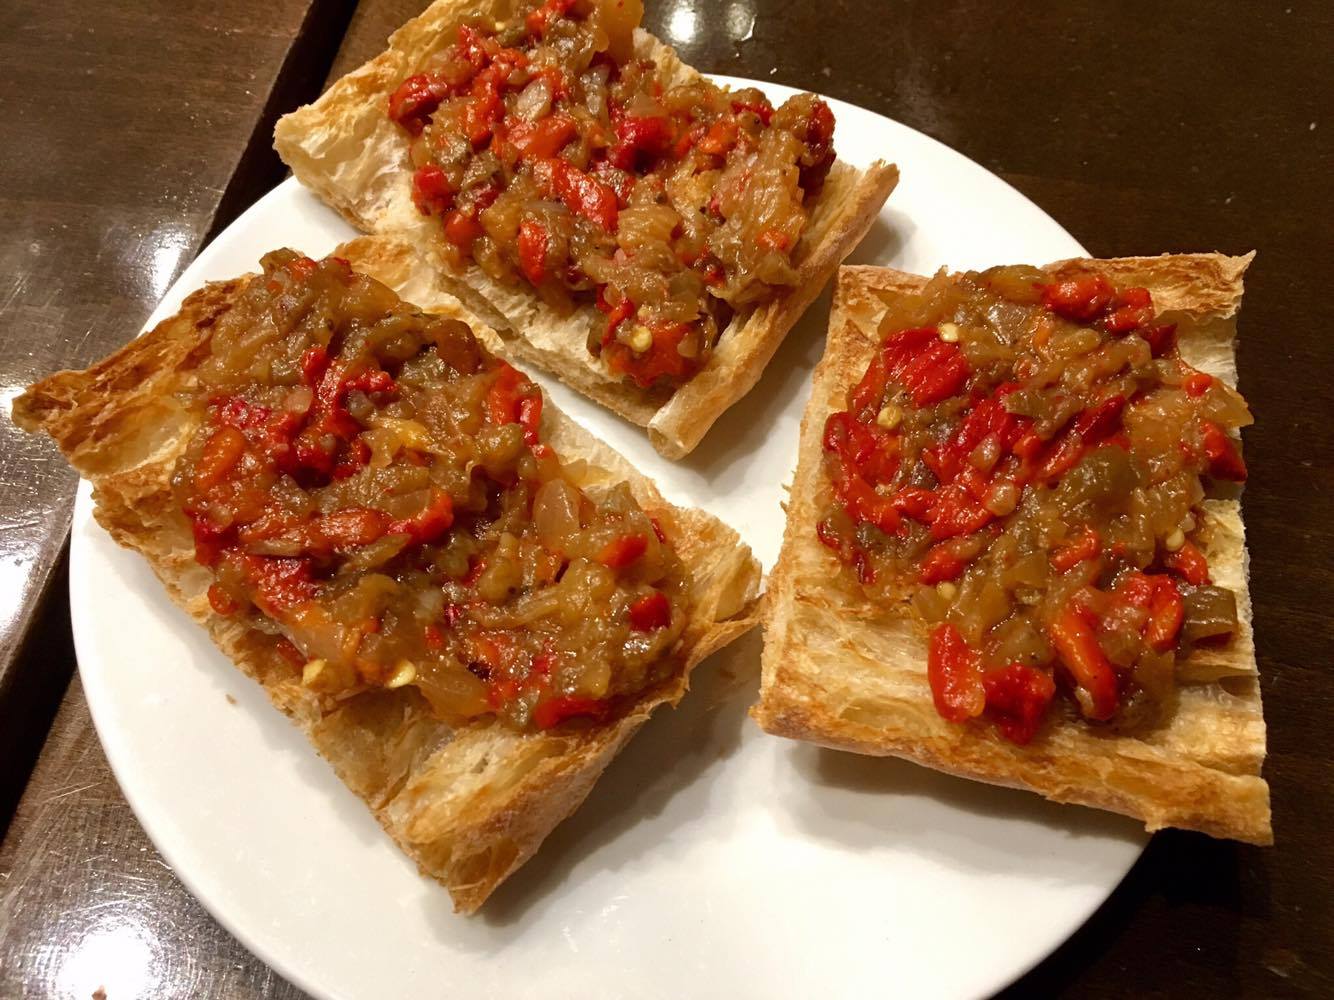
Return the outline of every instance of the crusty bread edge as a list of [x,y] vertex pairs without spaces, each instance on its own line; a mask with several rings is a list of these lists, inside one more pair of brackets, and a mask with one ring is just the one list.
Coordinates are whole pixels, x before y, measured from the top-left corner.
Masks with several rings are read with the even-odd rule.
[[[1179,709],[1193,718],[1182,740],[1165,737],[1163,747],[1097,733],[1075,718],[1062,718],[1028,747],[1015,747],[984,728],[950,725],[935,715],[924,675],[925,644],[904,610],[887,615],[870,605],[813,537],[820,486],[820,436],[826,414],[841,404],[849,382],[864,366],[875,337],[874,314],[865,306],[874,293],[911,293],[927,279],[882,268],[843,267],[839,276],[826,355],[815,372],[812,399],[803,419],[799,466],[794,480],[782,552],[767,582],[761,698],[751,714],[769,733],[865,754],[899,756],[962,777],[1036,791],[1053,800],[1102,808],[1142,819],[1150,830],[1175,825],[1260,844],[1272,843],[1268,787],[1259,774],[1264,755],[1264,725],[1254,662],[1244,544],[1238,504],[1230,500],[1211,507],[1238,575],[1227,582],[1237,588],[1243,629],[1231,655],[1248,661],[1223,682],[1190,686]],[[1070,260],[1048,266],[1053,275],[1096,270],[1115,281],[1149,285],[1159,308],[1199,322],[1183,327],[1182,350],[1188,361],[1234,385],[1233,322],[1242,295],[1241,278],[1251,258],[1200,254],[1096,261]],[[812,662],[816,647],[833,644],[854,658],[866,639],[885,629],[894,630],[895,655],[921,675],[890,698],[878,694],[846,712],[834,711],[836,699],[821,683]],[[806,559],[829,561],[827,586],[797,580],[797,564]],[[802,634],[792,622],[814,604],[825,610],[822,635]],[[1190,759],[1189,736],[1213,729],[1217,745],[1201,753],[1206,765]]]
[[[501,881],[530,857],[553,827],[578,807],[604,768],[658,705],[679,701],[694,665],[755,625],[760,567],[733,531],[705,513],[668,506],[648,479],[549,405],[543,410],[549,440],[566,459],[583,460],[587,486],[628,481],[640,502],[662,520],[692,572],[692,622],[683,637],[683,669],[676,678],[648,692],[616,722],[586,729],[570,726],[540,734],[518,734],[495,722],[476,724],[453,733],[432,717],[415,691],[377,692],[338,703],[322,700],[300,684],[292,669],[250,630],[211,611],[205,595],[208,579],[190,557],[188,531],[170,496],[169,474],[192,426],[173,398],[206,336],[243,286],[243,280],[208,285],[187,299],[179,313],[86,372],[60,372],[30,388],[13,406],[18,425],[50,433],[78,469],[93,481],[96,518],[119,543],[144,554],[174,602],[205,628],[223,653],[263,686],[273,703],[294,721],[422,871],[447,886],[459,911],[474,912]],[[449,770],[448,756],[480,752],[489,770],[461,803],[443,802],[432,782]],[[494,761],[512,758],[517,779]],[[163,434],[157,428],[174,419],[174,432]]]
[[[585,348],[587,333],[601,318],[588,304],[564,316],[526,289],[509,288],[488,277],[474,265],[444,275],[447,290],[474,316],[498,333],[505,356],[543,369],[633,423],[647,428],[653,446],[667,458],[682,458],[696,446],[719,416],[753,387],[782,340],[840,263],[862,240],[898,180],[897,167],[877,161],[864,171],[836,162],[794,255],[799,282],[758,309],[743,310],[733,318],[707,366],[671,395],[645,391],[612,376]],[[435,266],[444,267],[437,252],[438,228],[412,207],[408,173],[398,167],[407,157],[408,142],[383,111],[391,90],[442,45],[450,42],[459,23],[472,15],[503,19],[513,5],[500,0],[472,4],[464,0],[439,0],[393,34],[386,51],[334,83],[318,100],[283,117],[275,127],[275,148],[300,181],[365,232],[397,235],[413,244]],[[666,80],[684,82],[699,76],[669,47],[643,30],[635,31],[636,56],[655,60]]]

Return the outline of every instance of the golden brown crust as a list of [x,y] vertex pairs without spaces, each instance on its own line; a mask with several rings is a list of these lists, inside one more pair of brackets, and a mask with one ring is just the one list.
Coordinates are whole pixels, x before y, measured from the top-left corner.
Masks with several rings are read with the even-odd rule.
[[[813,208],[806,232],[794,252],[800,282],[760,308],[738,312],[720,339],[719,347],[704,369],[674,393],[647,392],[611,376],[586,349],[587,332],[602,319],[590,304],[563,316],[525,287],[511,287],[490,279],[475,265],[449,272],[433,248],[439,244],[438,223],[421,215],[411,203],[409,173],[398,166],[407,162],[409,140],[384,114],[389,93],[438,49],[452,43],[457,26],[469,15],[504,20],[513,5],[502,1],[439,0],[392,35],[387,51],[339,80],[319,100],[280,119],[275,130],[275,148],[299,180],[361,230],[403,238],[442,273],[442,286],[466,312],[495,330],[507,357],[543,369],[628,420],[648,429],[653,446],[668,458],[681,458],[694,448],[717,418],[753,387],[782,340],[840,263],[865,235],[898,180],[897,167],[877,161],[864,171],[837,162]],[[699,76],[669,47],[640,29],[635,36],[636,56],[654,59],[666,83],[686,82]]]
[[[684,668],[679,677],[648,692],[614,723],[582,729],[573,724],[543,733],[521,734],[493,721],[453,730],[432,716],[415,689],[366,692],[340,702],[312,694],[266,640],[242,624],[214,614],[205,596],[210,577],[193,561],[190,531],[169,490],[171,470],[200,417],[177,401],[190,387],[214,322],[227,310],[246,279],[207,286],[187,299],[180,313],[85,372],[58,372],[15,400],[14,417],[23,428],[50,432],[75,467],[93,481],[96,518],[118,542],[145,555],[174,601],[205,627],[223,652],[264,687],[271,700],[301,728],[343,781],[367,803],[388,833],[430,875],[447,886],[459,911],[473,912],[504,878],[530,857],[554,826],[578,807],[603,769],[658,705],[679,701],[695,664],[754,625],[760,567],[733,531],[705,513],[668,506],[648,479],[549,405],[543,411],[549,439],[590,491],[627,480],[641,503],[662,521],[692,574],[691,621],[682,637]],[[369,239],[359,249],[371,259],[378,251]]]
[[[846,390],[859,379],[873,349],[884,295],[910,294],[927,281],[922,277],[874,267],[843,267],[838,278],[826,354],[815,372],[812,398],[803,418],[799,465],[792,489],[783,548],[767,587],[761,699],[752,714],[768,732],[861,753],[900,756],[949,773],[1038,792],[1051,799],[1103,808],[1142,819],[1150,831],[1172,825],[1261,844],[1272,843],[1268,787],[1259,775],[1265,752],[1265,735],[1252,636],[1243,529],[1237,501],[1209,501],[1205,551],[1216,579],[1237,592],[1242,631],[1227,647],[1191,657],[1172,720],[1155,731],[1130,735],[1094,729],[1074,717],[1057,718],[1028,747],[1016,747],[987,728],[952,725],[938,716],[925,678],[925,637],[905,606],[885,610],[869,601],[815,536],[814,526],[828,499],[822,471],[820,437],[827,414],[843,406]],[[1048,267],[1053,274],[1093,271],[1150,288],[1158,305],[1178,318],[1181,350],[1188,361],[1235,386],[1233,342],[1245,268],[1251,259],[1204,254],[1097,261],[1064,261]]]

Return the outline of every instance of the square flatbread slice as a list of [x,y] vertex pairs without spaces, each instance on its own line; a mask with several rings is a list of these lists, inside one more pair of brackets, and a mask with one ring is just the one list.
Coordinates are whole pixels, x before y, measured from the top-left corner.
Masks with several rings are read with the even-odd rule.
[[[586,348],[588,331],[605,320],[590,303],[565,316],[542,301],[529,287],[497,283],[472,263],[459,272],[450,271],[435,250],[441,238],[439,220],[421,215],[412,203],[408,137],[386,114],[387,99],[404,79],[419,70],[432,54],[454,43],[459,24],[476,17],[503,20],[515,6],[505,0],[438,0],[391,36],[387,51],[340,79],[318,100],[283,117],[275,129],[275,148],[299,180],[365,233],[393,234],[405,239],[441,271],[450,290],[472,314],[499,333],[507,357],[551,372],[570,386],[647,430],[656,449],[669,458],[681,458],[696,446],[717,418],[754,387],[782,340],[839,265],[865,235],[899,178],[896,166],[877,161],[864,171],[836,161],[792,257],[800,280],[760,307],[738,311],[723,334],[707,366],[669,395],[643,390],[610,374]],[[666,84],[684,83],[700,77],[667,46],[640,28],[635,31],[635,56],[654,60]]]
[[[590,495],[627,481],[639,503],[665,525],[690,573],[690,620],[681,642],[682,668],[672,679],[644,693],[622,717],[602,725],[524,733],[492,720],[453,729],[435,717],[415,688],[379,689],[335,701],[302,686],[300,674],[276,652],[272,638],[213,611],[205,594],[212,578],[194,559],[190,528],[173,497],[170,477],[200,418],[199,409],[187,405],[196,368],[209,350],[210,331],[232,306],[249,277],[208,285],[188,298],[179,313],[88,370],[58,373],[31,387],[13,406],[20,426],[49,433],[78,471],[92,482],[96,518],[118,543],[145,556],[170,595],[302,731],[420,869],[446,886],[459,910],[473,913],[502,880],[530,858],[553,827],[577,808],[609,762],[659,705],[680,700],[694,665],[754,626],[760,567],[735,532],[704,512],[673,507],[663,500],[651,481],[553,407],[543,407],[543,433]],[[362,240],[354,264],[373,272],[379,250],[374,240]]]
[[[844,266],[838,278],[826,353],[815,372],[813,393],[803,419],[798,470],[793,484],[784,544],[767,591],[761,698],[752,715],[770,733],[861,753],[898,756],[963,777],[1036,791],[1052,800],[1094,806],[1142,819],[1150,831],[1173,825],[1260,844],[1272,843],[1268,784],[1259,776],[1265,753],[1265,734],[1252,633],[1244,531],[1237,500],[1207,500],[1204,550],[1216,582],[1236,592],[1241,629],[1226,648],[1192,653],[1190,674],[1180,674],[1179,704],[1169,724],[1136,737],[1101,731],[1073,717],[1060,720],[1029,746],[1016,746],[988,729],[952,724],[936,714],[926,675],[927,637],[906,606],[879,607],[842,571],[836,556],[816,539],[815,525],[830,499],[827,478],[822,471],[820,438],[827,416],[844,405],[846,391],[858,382],[878,342],[877,327],[888,296],[914,294],[928,279],[888,269]],[[1100,272],[1115,284],[1147,286],[1159,310],[1178,320],[1179,349],[1187,362],[1235,387],[1235,319],[1242,297],[1242,276],[1251,258],[1203,254],[1106,260],[1071,260],[1048,266],[1053,278]]]

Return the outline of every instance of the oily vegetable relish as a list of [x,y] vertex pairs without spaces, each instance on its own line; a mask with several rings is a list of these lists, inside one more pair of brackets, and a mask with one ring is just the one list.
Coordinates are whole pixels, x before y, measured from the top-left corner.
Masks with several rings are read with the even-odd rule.
[[730,91],[702,80],[670,86],[661,67],[634,56],[632,35],[643,13],[639,0],[546,0],[503,24],[472,23],[390,96],[387,114],[411,136],[412,195],[420,212],[441,219],[445,251],[455,264],[472,261],[497,282],[527,282],[543,300],[563,312],[592,301],[606,318],[589,332],[587,347],[613,372],[644,388],[674,386],[702,367],[735,310],[762,302],[798,279],[791,258],[831,164],[834,121],[828,105],[810,95],[795,96],[776,109],[758,89]]
[[547,728],[575,716],[604,720],[625,700],[670,676],[686,616],[687,573],[659,523],[640,508],[624,484],[595,499],[582,490],[543,437],[541,392],[523,374],[483,352],[464,323],[421,313],[335,257],[318,262],[285,249],[265,256],[262,276],[250,282],[210,337],[209,354],[198,367],[199,399],[207,414],[174,471],[174,492],[193,529],[197,561],[212,572],[212,608],[269,634],[308,687],[336,697],[379,686],[415,686],[441,718],[456,723],[494,713],[516,727]]
[[849,566],[870,595],[892,601],[907,592],[929,631],[928,677],[938,712],[955,723],[985,717],[1015,744],[1033,740],[1059,691],[1069,692],[1084,719],[1127,726],[1154,725],[1169,712],[1175,690],[1175,663],[1198,642],[1223,639],[1238,628],[1235,594],[1213,584],[1201,547],[1206,487],[1247,478],[1234,431],[1252,421],[1245,402],[1230,386],[1185,364],[1176,348],[1175,325],[1161,321],[1146,288],[1114,288],[1103,276],[1083,274],[1055,281],[1037,268],[1003,267],[980,273],[936,277],[917,295],[888,298],[878,347],[863,377],[824,428],[823,460],[833,495],[817,536]]

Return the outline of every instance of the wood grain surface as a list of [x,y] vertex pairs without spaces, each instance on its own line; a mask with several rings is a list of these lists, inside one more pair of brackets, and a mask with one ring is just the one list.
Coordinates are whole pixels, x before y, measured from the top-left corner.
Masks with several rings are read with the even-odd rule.
[[[1036,8],[986,3],[758,0],[650,3],[646,23],[701,69],[811,88],[883,113],[953,146],[1016,185],[1100,257],[1182,250],[1260,251],[1248,280],[1240,347],[1241,387],[1258,417],[1245,439],[1251,478],[1245,494],[1257,641],[1269,732],[1276,848],[1260,850],[1183,833],[1160,833],[1119,891],[1075,937],[1010,991],[1015,996],[1062,994],[1085,997],[1334,995],[1334,818],[1327,722],[1334,707],[1334,684],[1324,658],[1334,599],[1334,430],[1327,386],[1334,382],[1334,340],[1324,330],[1334,163],[1328,75],[1334,8],[1327,4],[1073,2]],[[273,176],[244,162],[267,163],[257,126],[297,79],[308,89],[376,54],[389,31],[426,5],[418,0],[368,0],[357,6],[335,58],[315,60],[345,12],[300,2],[180,4],[152,30],[134,5],[12,2],[0,15],[1,99],[10,112],[0,123],[1,264],[0,389],[10,393],[36,372],[97,356],[132,333],[214,224],[245,205]],[[106,768],[76,681],[49,730],[40,712],[7,716],[0,731],[45,744],[0,849],[0,996],[87,996],[97,984],[72,959],[99,929],[121,927],[145,949],[149,996],[285,997],[297,995],[211,921],[146,843]],[[72,666],[68,616],[57,559],[73,480],[38,443],[18,442],[0,417],[0,568],[20,563],[0,614],[0,652],[11,650],[53,573],[51,595],[5,683],[59,689]],[[146,33],[166,62],[135,60]]]

